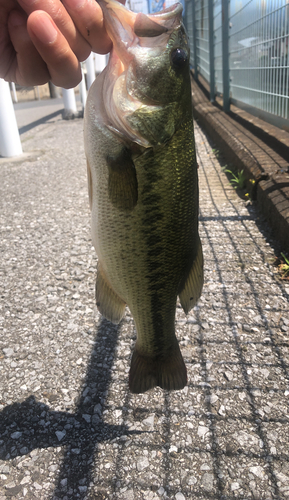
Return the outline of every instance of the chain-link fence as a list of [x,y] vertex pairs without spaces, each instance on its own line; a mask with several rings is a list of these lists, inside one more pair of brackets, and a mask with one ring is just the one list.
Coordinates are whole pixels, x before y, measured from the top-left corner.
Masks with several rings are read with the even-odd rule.
[[289,0],[249,0],[245,2],[237,0],[189,0],[186,3],[185,20],[190,41],[191,53],[191,62],[196,80],[200,75],[209,83],[211,100],[215,99],[217,95],[222,96],[224,109],[228,111],[231,103],[243,108],[279,126],[289,127],[289,60],[288,56],[289,28]]

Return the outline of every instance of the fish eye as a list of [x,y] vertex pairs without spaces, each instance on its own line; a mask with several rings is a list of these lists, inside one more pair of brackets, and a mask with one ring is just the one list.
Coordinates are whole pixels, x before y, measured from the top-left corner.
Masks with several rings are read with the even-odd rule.
[[188,55],[187,54],[184,50],[180,48],[175,48],[171,53],[171,61],[173,65],[177,68],[181,68],[184,66],[188,59]]

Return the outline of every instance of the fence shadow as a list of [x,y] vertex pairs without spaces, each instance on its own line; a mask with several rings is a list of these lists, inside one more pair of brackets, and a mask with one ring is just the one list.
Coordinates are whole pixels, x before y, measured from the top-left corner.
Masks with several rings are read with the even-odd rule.
[[[35,396],[31,396],[21,403],[15,403],[4,408],[0,414],[0,427],[5,440],[0,450],[0,459],[8,461],[18,456],[26,455],[37,449],[42,448],[65,446],[65,453],[56,484],[53,498],[62,499],[85,498],[87,494],[87,486],[92,480],[92,472],[98,444],[123,435],[140,434],[140,431],[129,431],[125,425],[110,425],[104,422],[103,417],[104,404],[110,382],[110,376],[118,334],[118,326],[114,325],[103,318],[98,326],[94,347],[83,387],[75,413],[56,411],[51,410],[47,405],[36,401]],[[97,366],[98,357],[97,352],[100,345],[102,349],[106,349],[108,361],[106,367],[100,370]],[[12,491],[15,495],[21,491],[23,486],[19,485]]]

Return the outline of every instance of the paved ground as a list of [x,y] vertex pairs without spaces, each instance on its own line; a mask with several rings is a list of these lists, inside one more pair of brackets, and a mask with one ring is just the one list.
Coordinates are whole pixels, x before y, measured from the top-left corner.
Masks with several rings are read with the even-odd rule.
[[236,174],[243,172],[246,179],[246,189],[252,199],[256,200],[259,207],[271,225],[284,250],[289,251],[289,128],[282,130],[232,105],[229,113],[223,112],[221,99],[217,98],[217,103],[211,104],[208,95],[208,87],[204,79],[199,76],[199,84],[192,77],[192,95],[194,110],[194,115],[216,143],[216,147],[221,150],[225,157],[229,170],[233,170]]
[[[35,129],[36,126],[47,122],[62,114],[64,110],[63,98],[57,98],[55,99],[46,99],[38,101],[36,100],[32,101],[20,102],[14,104],[20,136],[31,129]],[[82,109],[81,108],[80,97],[76,94],[76,102],[78,110]]]
[[289,422],[288,417],[289,321],[288,308],[289,286],[279,280],[271,263],[275,244],[266,225],[254,206],[246,205],[231,187],[204,132],[196,125],[196,135],[200,168],[200,230],[205,256],[205,284],[201,300],[187,318],[179,307],[176,316],[177,333],[188,369],[189,383],[184,390],[168,394],[158,388],[140,396],[129,394],[127,383],[131,347],[135,339],[134,324],[128,311],[119,329],[100,317],[94,306],[95,256],[91,243],[82,132],[83,120],[64,121],[57,115],[21,134],[24,150],[34,154],[19,161],[0,160],[1,292],[0,389],[0,499],[80,500],[120,499],[129,500],[169,498],[178,500],[251,499],[285,499],[289,497]]

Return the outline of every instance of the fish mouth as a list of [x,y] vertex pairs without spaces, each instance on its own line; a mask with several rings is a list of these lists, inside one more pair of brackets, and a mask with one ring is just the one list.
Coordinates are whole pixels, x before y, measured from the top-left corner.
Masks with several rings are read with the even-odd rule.
[[175,18],[181,14],[183,10],[183,7],[181,3],[177,2],[171,6],[159,12],[152,14],[148,15],[148,17],[157,19],[158,20],[162,20],[166,21]]
[[166,33],[168,34],[180,24],[183,8],[181,3],[177,3],[159,12],[152,14],[135,13],[129,10],[122,4],[115,0],[97,0],[103,12],[106,29],[114,45],[114,49],[125,66],[126,59],[130,59],[127,54],[129,47],[136,43],[138,38],[153,38]]
[[183,8],[181,4],[177,3],[158,13],[146,15],[141,13],[135,13],[129,10],[116,0],[98,0],[103,12],[106,29],[113,43],[113,46],[104,79],[103,91],[103,99],[107,120],[107,127],[115,134],[122,136],[144,148],[152,147],[154,143],[131,124],[129,118],[149,106],[149,114],[154,111],[159,112],[161,108],[161,103],[144,92],[138,87],[136,92],[127,84],[127,75],[133,73],[135,65],[135,55],[138,46],[142,48],[147,48],[162,54],[173,31],[181,25]]
[[[126,17],[130,17],[133,21],[138,15],[138,13],[135,13],[127,9],[124,5],[119,2],[115,0],[97,0],[102,9],[107,11],[110,10],[114,11],[116,15],[121,13],[126,15]],[[143,14],[150,18],[154,18],[160,21],[166,21],[171,19],[182,13],[183,7],[180,2],[176,2],[176,3],[166,8],[161,11],[151,14]]]

